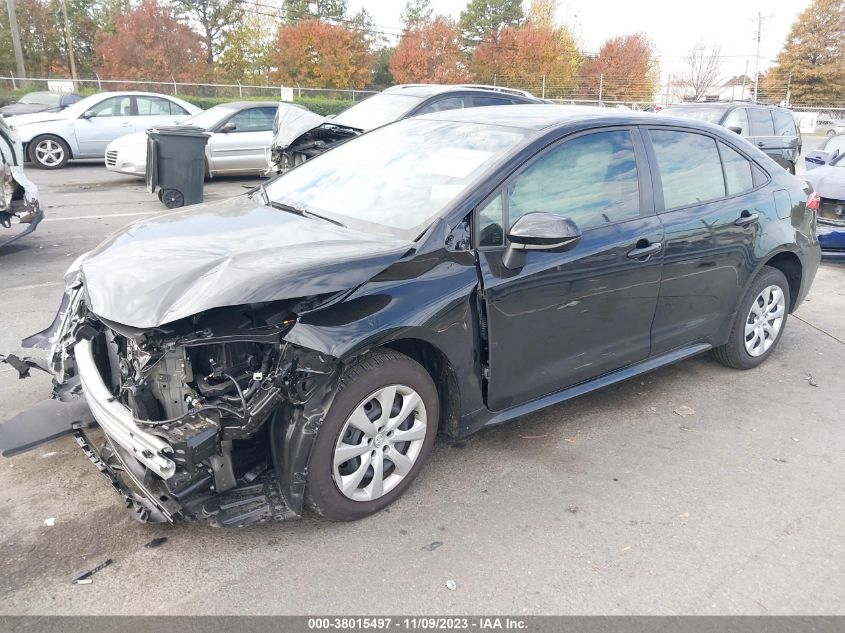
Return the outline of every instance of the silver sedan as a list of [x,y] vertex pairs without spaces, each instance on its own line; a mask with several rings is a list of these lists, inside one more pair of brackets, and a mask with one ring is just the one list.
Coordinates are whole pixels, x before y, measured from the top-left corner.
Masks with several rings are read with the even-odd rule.
[[[267,154],[272,138],[272,126],[277,107],[276,102],[257,102],[252,101],[222,104],[215,106],[182,122],[183,125],[192,125],[211,133],[206,149],[207,176],[261,174],[267,170]],[[110,143],[106,150],[106,167],[110,170],[125,174],[143,177],[146,171],[147,145],[146,131],[122,137]]]

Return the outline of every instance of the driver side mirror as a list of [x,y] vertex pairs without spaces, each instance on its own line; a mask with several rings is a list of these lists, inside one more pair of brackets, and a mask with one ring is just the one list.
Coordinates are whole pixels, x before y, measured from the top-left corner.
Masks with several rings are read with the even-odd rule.
[[582,234],[575,222],[568,218],[545,212],[531,212],[520,217],[507,233],[509,245],[503,256],[503,264],[510,269],[520,268],[526,264],[526,253],[531,250],[542,251],[555,251],[559,252],[571,249],[580,241]]
[[232,122],[227,122],[220,130],[221,132],[226,133],[233,132],[237,130],[237,128],[236,124]]
[[96,117],[96,113],[92,110],[88,110],[83,113],[82,116],[83,119],[90,119]]
[[728,126],[728,129],[733,132],[739,135],[742,135],[742,128],[739,126]]

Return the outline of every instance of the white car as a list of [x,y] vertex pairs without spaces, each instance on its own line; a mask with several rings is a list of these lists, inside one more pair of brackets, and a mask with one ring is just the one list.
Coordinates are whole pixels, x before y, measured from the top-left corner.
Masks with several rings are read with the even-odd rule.
[[[183,125],[195,126],[210,133],[206,151],[207,176],[262,174],[267,170],[267,157],[273,134],[272,127],[277,108],[277,102],[259,102],[250,101],[220,104],[183,121]],[[106,168],[115,172],[143,177],[146,171],[147,149],[147,136],[143,131],[119,138],[106,147]]]
[[17,134],[24,146],[27,157],[37,167],[47,169],[62,169],[70,159],[104,159],[106,146],[114,139],[136,131],[144,130],[151,126],[177,123],[203,110],[185,101],[168,95],[139,92],[105,92],[87,97],[60,111],[29,114],[8,117],[7,122]]

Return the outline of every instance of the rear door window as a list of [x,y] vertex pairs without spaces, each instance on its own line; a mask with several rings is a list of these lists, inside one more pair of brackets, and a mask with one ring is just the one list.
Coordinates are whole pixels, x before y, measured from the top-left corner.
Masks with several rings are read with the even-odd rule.
[[780,136],[796,136],[797,132],[794,119],[790,111],[784,110],[774,110],[772,113],[775,129],[775,135]]
[[671,130],[650,130],[649,134],[656,158],[661,179],[665,209],[670,209],[698,204],[720,198],[725,196],[725,184],[720,157],[715,140],[711,137],[696,133]]
[[758,137],[765,136],[775,136],[773,119],[770,110],[761,108],[750,108],[748,111],[750,121],[752,136]]
[[738,108],[730,112],[723,125],[727,128],[739,128],[741,136],[746,137],[751,136],[747,114],[745,108]]

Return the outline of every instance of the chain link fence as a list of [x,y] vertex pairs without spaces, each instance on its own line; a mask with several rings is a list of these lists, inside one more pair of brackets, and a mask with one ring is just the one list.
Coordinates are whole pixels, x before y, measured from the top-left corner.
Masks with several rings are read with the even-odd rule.
[[[78,79],[75,83],[75,90],[85,95],[107,90],[134,90],[170,94],[175,96],[214,99],[256,99],[279,100],[292,93],[295,98],[317,98],[347,102],[357,102],[377,93],[377,90],[367,90],[250,84],[240,83],[210,83],[166,81],[148,81],[117,79],[105,79],[96,76]],[[644,95],[632,100],[620,100],[607,97],[608,93],[613,94],[618,86],[602,79],[597,86],[586,87],[574,81],[562,82],[553,82],[540,76],[519,79],[510,78],[505,83],[496,77],[492,78],[491,85],[527,90],[537,96],[559,104],[585,105],[642,110],[649,110],[665,104],[667,100],[664,95]],[[30,91],[49,90],[51,82],[72,83],[67,77],[39,77],[17,78],[13,76],[0,76],[0,97]],[[791,105],[792,111],[817,113],[821,116],[837,119],[845,119],[845,104],[796,104]]]
[[301,87],[297,85],[291,86],[247,84],[239,83],[210,83],[166,81],[152,81],[103,79],[96,77],[81,78],[74,82],[66,77],[45,78],[37,77],[17,78],[13,76],[0,76],[0,95],[34,91],[45,91],[50,89],[50,84],[57,82],[74,84],[75,91],[85,95],[103,91],[116,91],[131,90],[162,93],[182,97],[197,97],[217,99],[260,99],[277,100],[283,98],[286,89],[298,97],[320,97],[326,99],[357,102],[379,91],[367,90]]

